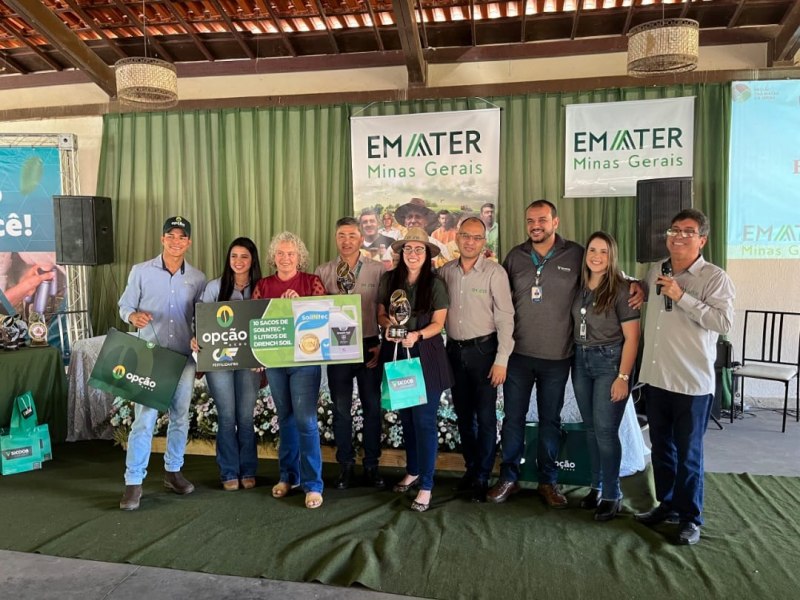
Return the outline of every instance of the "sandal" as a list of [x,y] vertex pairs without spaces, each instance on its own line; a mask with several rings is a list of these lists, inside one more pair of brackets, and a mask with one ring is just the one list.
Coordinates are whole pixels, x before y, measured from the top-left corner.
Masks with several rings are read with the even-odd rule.
[[323,499],[322,494],[316,492],[307,492],[305,498],[305,504],[306,508],[311,509],[315,509],[320,507],[323,503]]
[[299,484],[292,485],[287,482],[283,481],[279,481],[272,489],[272,496],[276,498],[281,498],[289,494],[293,490],[299,487]]

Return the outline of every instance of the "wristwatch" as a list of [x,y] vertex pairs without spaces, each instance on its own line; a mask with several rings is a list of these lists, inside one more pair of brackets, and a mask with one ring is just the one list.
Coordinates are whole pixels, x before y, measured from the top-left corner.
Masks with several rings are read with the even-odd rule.
[[629,381],[629,375],[620,372],[617,377],[617,378],[627,382]]

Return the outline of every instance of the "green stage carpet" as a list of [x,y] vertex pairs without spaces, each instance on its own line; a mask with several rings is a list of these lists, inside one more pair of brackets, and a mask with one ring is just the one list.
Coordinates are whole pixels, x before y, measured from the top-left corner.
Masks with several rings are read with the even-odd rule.
[[[800,555],[800,478],[710,474],[706,479],[707,524],[702,542],[696,547],[675,547],[668,542],[669,525],[653,531],[632,521],[631,512],[652,506],[650,479],[643,475],[625,479],[626,513],[606,525],[593,522],[590,510],[548,511],[533,491],[524,491],[504,505],[474,505],[451,492],[456,477],[438,477],[432,509],[421,515],[408,510],[411,497],[357,488],[345,492],[327,491],[322,509],[305,510],[301,493],[279,501],[269,495],[276,476],[276,462],[263,460],[257,489],[226,493],[218,487],[214,458],[189,456],[184,471],[198,488],[191,496],[179,497],[161,489],[162,458],[154,454],[141,508],[129,513],[116,508],[123,489],[124,451],[107,443],[87,442],[56,446],[55,459],[39,471],[0,478],[0,548],[53,555],[233,575],[297,581],[313,581],[342,586],[361,585],[380,591],[435,598],[647,598],[797,598]],[[575,488],[569,495],[574,506],[584,490]]]

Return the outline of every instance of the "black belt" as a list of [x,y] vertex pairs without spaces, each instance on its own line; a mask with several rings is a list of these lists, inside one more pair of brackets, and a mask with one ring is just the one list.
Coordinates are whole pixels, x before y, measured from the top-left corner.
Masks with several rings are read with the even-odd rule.
[[496,340],[497,334],[495,333],[466,340],[458,340],[451,338],[447,338],[447,344],[453,344],[459,348],[463,348],[472,346],[476,346],[483,343]]

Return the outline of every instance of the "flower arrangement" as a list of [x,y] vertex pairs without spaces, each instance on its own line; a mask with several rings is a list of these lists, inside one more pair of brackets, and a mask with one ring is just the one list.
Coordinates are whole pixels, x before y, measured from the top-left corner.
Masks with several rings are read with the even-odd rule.
[[[195,383],[189,411],[189,439],[214,439],[218,428],[216,407],[203,380]],[[259,389],[254,412],[254,428],[260,443],[277,446],[279,431],[277,410],[269,387]],[[438,411],[438,438],[440,451],[456,451],[460,441],[450,390],[443,393]],[[120,444],[126,443],[134,418],[134,405],[131,401],[117,397],[114,402],[108,418],[114,432],[114,440]],[[327,386],[323,385],[320,390],[317,410],[321,444],[334,445],[333,420],[334,406]],[[386,448],[403,448],[402,427],[398,413],[394,411],[384,411],[382,441]],[[361,447],[363,440],[363,409],[355,389],[351,411],[354,424],[354,447]],[[154,435],[166,435],[169,414],[164,413],[157,419]]]

